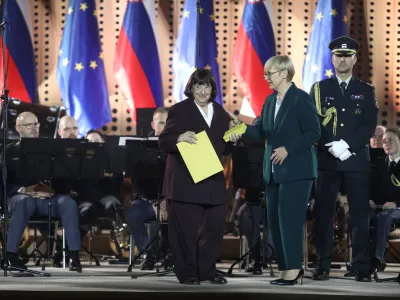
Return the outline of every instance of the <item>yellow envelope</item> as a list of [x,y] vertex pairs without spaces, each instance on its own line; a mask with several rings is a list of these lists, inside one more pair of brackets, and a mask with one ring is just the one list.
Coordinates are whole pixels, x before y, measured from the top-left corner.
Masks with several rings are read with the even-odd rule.
[[186,142],[181,142],[176,145],[191,175],[194,182],[197,183],[219,172],[223,171],[223,167],[218,156],[217,155],[206,132],[203,131],[195,135],[198,139],[196,144],[190,144]]
[[232,133],[240,134],[244,134],[246,131],[247,127],[245,123],[242,123],[238,125],[225,132],[223,139],[226,141],[224,142],[228,142]]

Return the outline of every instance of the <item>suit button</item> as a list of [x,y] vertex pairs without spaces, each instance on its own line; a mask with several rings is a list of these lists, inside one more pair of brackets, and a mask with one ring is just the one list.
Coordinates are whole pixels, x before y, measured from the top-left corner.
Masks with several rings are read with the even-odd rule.
[[342,111],[345,111],[345,108],[342,108]]
[[342,122],[341,124],[342,128],[344,125]]

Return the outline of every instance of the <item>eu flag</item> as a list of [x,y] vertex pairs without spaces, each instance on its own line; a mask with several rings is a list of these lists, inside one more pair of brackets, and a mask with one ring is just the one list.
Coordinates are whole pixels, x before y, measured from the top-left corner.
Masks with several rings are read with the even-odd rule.
[[318,1],[314,16],[310,40],[308,45],[307,52],[303,68],[303,86],[304,90],[309,91],[314,83],[321,80],[335,76],[334,69],[331,60],[331,52],[328,46],[331,41],[336,38],[347,34],[348,20],[346,13],[345,0],[325,0],[323,1]]
[[67,12],[67,16],[59,53],[57,72],[57,80],[59,85],[62,98],[68,114],[74,117],[78,122],[80,135],[84,135],[88,130],[99,128],[111,121],[111,115],[106,80],[104,70],[103,57],[100,43],[95,0],[70,0]]
[[[213,1],[209,0],[199,0],[199,33],[197,30],[197,21],[198,17],[196,4],[197,0],[187,0],[183,10],[178,38],[175,46],[173,58],[173,69],[175,78],[174,85],[174,97],[177,103],[185,99],[184,90],[191,74],[198,68],[206,68],[211,70],[217,82],[217,96],[215,101],[223,105],[222,94],[217,57],[218,57],[216,41],[215,24],[214,25],[215,17],[213,9]],[[198,42],[200,47],[198,49]]]

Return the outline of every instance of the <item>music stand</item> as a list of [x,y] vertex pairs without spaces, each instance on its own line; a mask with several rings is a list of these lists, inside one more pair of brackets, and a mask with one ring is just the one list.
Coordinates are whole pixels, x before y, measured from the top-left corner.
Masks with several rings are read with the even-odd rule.
[[50,250],[50,245],[51,239],[56,239],[51,234],[51,209],[52,205],[51,201],[52,183],[53,180],[71,179],[96,179],[104,177],[104,162],[101,158],[104,148],[104,144],[90,143],[86,140],[66,139],[54,139],[30,138],[28,139],[21,139],[20,146],[20,166],[17,173],[17,177],[27,180],[49,181],[48,210],[48,216],[47,257],[43,260],[42,269],[45,270],[45,261],[51,259]]
[[[131,272],[134,264],[141,255],[148,252],[149,248],[155,243],[156,262],[156,273],[150,273],[138,275],[132,275],[131,278],[135,279],[139,277],[148,276],[162,276],[173,272],[172,270],[160,272],[158,263],[159,259],[160,229],[160,212],[161,190],[165,171],[166,153],[159,149],[157,138],[141,138],[143,139],[131,140],[126,140],[127,150],[127,158],[128,162],[127,167],[127,173],[128,177],[131,177],[133,188],[140,188],[149,199],[156,199],[156,205],[157,209],[156,218],[156,234],[146,246],[132,261],[128,268],[128,272]],[[155,184],[156,189],[153,188]]]
[[[265,190],[263,178],[263,161],[265,150],[265,141],[252,141],[242,137],[242,141],[234,148],[232,155],[232,172],[233,186],[236,188],[243,188],[247,189],[252,188],[261,190]],[[262,259],[264,263],[265,255],[264,247],[268,246],[273,249],[269,243],[265,233],[266,225],[265,206],[263,205],[264,197],[260,201],[261,207],[264,207],[263,222],[263,233],[261,242],[250,249],[232,264],[227,273],[231,276],[234,266],[243,261],[248,256],[255,251],[260,251],[260,246],[262,251]],[[274,274],[271,261],[269,261],[270,265],[270,276],[273,278]]]

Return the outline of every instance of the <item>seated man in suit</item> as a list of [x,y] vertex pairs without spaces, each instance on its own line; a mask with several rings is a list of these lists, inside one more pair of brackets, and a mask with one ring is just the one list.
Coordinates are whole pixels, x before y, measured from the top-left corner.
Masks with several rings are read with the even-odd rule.
[[[40,183],[22,179],[17,179],[16,172],[18,166],[20,147],[20,143],[18,142],[8,146],[7,160],[8,168],[8,209],[10,213],[10,223],[8,231],[7,246],[7,252],[11,265],[19,268],[24,267],[18,256],[18,247],[22,234],[30,219],[33,215],[48,216],[48,204],[49,200],[43,198],[43,194],[49,190],[47,187]],[[79,235],[79,221],[77,205],[73,199],[66,195],[56,194],[50,198],[51,203],[52,215],[61,218],[65,231],[65,236],[69,246],[69,256],[72,260],[70,271],[82,272],[82,268],[79,257],[79,251],[81,247],[81,241]],[[21,138],[38,138],[40,125],[37,118],[33,113],[27,112],[23,112],[17,117],[16,124],[16,130],[19,134]]]
[[376,209],[378,204],[382,203],[381,210],[376,210],[375,248],[371,260],[371,269],[376,270],[380,265],[384,263],[384,256],[388,237],[392,224],[396,222],[400,222],[400,194],[400,138],[400,130],[394,128],[386,130],[383,136],[383,148],[387,156],[379,162],[379,182],[371,184],[378,184],[380,191],[380,199],[371,200],[370,203],[371,208]]
[[[140,252],[144,249],[156,234],[156,225],[150,227],[150,236],[148,235],[145,223],[156,220],[156,208],[146,196],[137,181],[132,183],[134,188],[131,206],[129,207],[127,215],[127,222],[133,237],[136,246]],[[153,118],[151,125],[154,131],[150,133],[150,135],[159,136],[163,130],[165,126],[168,113],[168,108],[164,107],[160,107],[155,110],[153,114]],[[151,270],[154,268],[155,258],[155,247],[151,247],[147,252],[146,258],[141,267],[142,270]],[[169,253],[168,248],[168,226],[160,226],[161,236],[161,251],[165,253]],[[160,203],[160,221],[167,221],[167,208],[165,199]],[[170,254],[166,254],[164,261],[164,266],[166,270],[172,268],[172,260]]]

